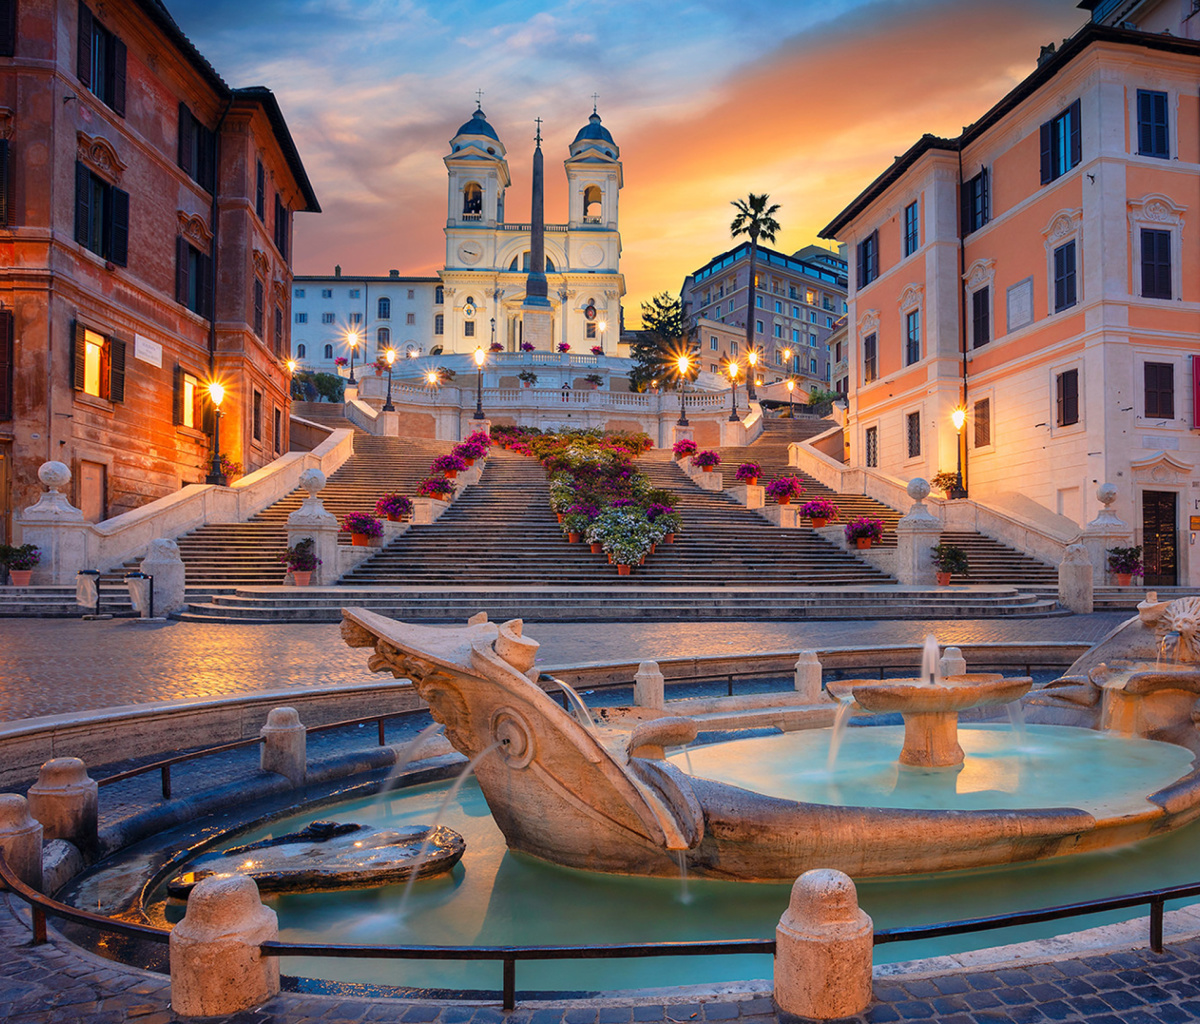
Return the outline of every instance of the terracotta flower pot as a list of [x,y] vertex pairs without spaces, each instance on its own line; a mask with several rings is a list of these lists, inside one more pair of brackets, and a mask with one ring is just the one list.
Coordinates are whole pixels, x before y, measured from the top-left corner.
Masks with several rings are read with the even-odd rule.
[[654,554],[656,550],[656,542],[655,542],[651,544],[650,549],[650,554]]
[[592,554],[598,554],[603,553],[602,543],[597,542],[592,542],[590,545],[590,550]]
[[612,553],[607,553],[607,559],[609,564],[613,564],[613,558],[611,554]]
[[667,533],[664,537],[664,542],[668,544],[673,544],[675,540],[675,536],[674,532],[670,532],[672,533]]
[[388,521],[395,522],[401,521],[401,516],[395,514],[389,513],[386,517]]
[[645,556],[643,555],[644,556],[640,556],[638,564],[640,566],[644,566],[645,562]]
[[464,460],[469,468],[473,466],[475,462],[475,458],[465,458]]
[[[1130,586],[1132,581],[1132,574],[1128,573],[1115,573],[1116,585],[1121,586]],[[13,574],[15,579],[15,571]]]
[[563,521],[564,515],[563,513],[556,513],[557,520],[560,525]]
[[359,533],[352,533],[352,546],[369,546],[371,538],[368,535]]
[[453,481],[456,480],[457,474],[457,470],[448,470],[444,472],[444,478],[449,481]]
[[826,526],[828,522],[828,518],[812,517],[811,522],[813,528],[818,528]]
[[624,576],[630,575],[631,570],[631,566],[626,564],[619,564],[617,568],[618,568],[618,574]]
[[749,477],[743,482],[748,486],[753,486],[757,485],[758,477]]
[[32,570],[26,570],[10,569],[9,573],[12,585],[22,587],[30,585]]
[[936,576],[937,584],[940,586],[946,586],[950,584],[952,574],[949,572],[936,571]]
[[574,544],[580,542],[581,537],[580,533],[576,532],[568,532],[568,542]]
[[872,539],[868,537],[856,538],[856,544],[858,549],[869,549],[872,543]]
[[309,586],[312,574],[312,570],[307,571],[293,570],[292,573],[294,582],[296,586]]
[[790,494],[789,495],[781,496],[776,499],[779,505],[786,505],[790,504],[791,498]]

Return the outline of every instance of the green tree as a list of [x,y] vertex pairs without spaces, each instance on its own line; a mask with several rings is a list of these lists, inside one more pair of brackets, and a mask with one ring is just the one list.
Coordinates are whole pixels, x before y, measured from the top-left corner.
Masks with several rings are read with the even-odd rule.
[[634,366],[629,375],[631,388],[636,391],[645,391],[652,380],[658,379],[664,386],[671,386],[678,381],[677,360],[686,353],[693,360],[687,378],[694,379],[698,366],[691,343],[690,332],[683,315],[681,300],[663,291],[642,304],[642,327],[631,347]]
[[[767,205],[769,194],[758,195],[750,193],[747,200],[737,200],[732,202],[738,212],[731,225],[731,235],[735,240],[741,235],[746,235],[750,241],[750,253],[746,324],[746,342],[747,354],[756,350],[755,334],[756,262],[759,239],[764,242],[773,243],[777,232],[782,229],[773,216],[780,208],[779,204]],[[753,373],[747,372],[747,392],[750,399],[756,398]]]

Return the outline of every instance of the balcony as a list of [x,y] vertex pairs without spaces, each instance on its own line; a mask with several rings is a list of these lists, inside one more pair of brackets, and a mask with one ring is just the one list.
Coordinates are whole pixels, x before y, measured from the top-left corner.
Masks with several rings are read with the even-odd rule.
[[469,222],[478,222],[482,220],[482,212],[464,212],[461,216],[461,220]]

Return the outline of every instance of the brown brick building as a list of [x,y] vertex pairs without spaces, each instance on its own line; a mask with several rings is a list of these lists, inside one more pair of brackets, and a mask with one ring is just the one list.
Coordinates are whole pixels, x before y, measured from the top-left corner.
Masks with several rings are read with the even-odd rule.
[[288,450],[288,435],[292,213],[320,209],[275,98],[267,88],[231,89],[187,39],[158,0],[0,0],[0,542],[11,537],[12,511],[36,500],[38,465],[53,458],[73,469],[72,498],[93,522],[124,512],[204,478],[211,453],[211,409],[204,385],[215,378],[227,389],[221,420],[221,448],[250,472]]

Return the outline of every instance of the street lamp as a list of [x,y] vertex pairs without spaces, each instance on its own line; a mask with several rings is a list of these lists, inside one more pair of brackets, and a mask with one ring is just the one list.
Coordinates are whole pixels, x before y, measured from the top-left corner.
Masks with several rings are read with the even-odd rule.
[[789,396],[789,418],[794,418],[793,394],[795,386],[795,381],[791,379],[787,379],[786,385]]
[[962,431],[966,417],[966,409],[960,405],[953,410],[952,418],[956,431],[956,445],[957,465],[955,482],[949,494],[950,499],[961,499],[967,497],[967,492],[963,485],[962,470]]
[[677,368],[680,381],[680,416],[678,422],[678,426],[689,426],[686,416],[685,399],[687,376],[690,365],[690,361],[688,356],[685,354],[678,357],[677,362]]
[[225,391],[222,385],[215,381],[211,381],[208,386],[209,397],[213,404],[215,412],[211,470],[206,479],[206,483],[224,486],[229,482],[222,470],[220,459],[219,441],[221,412],[220,407],[224,397]]
[[289,360],[285,363],[290,375],[296,373],[297,365],[298,365],[295,360]]
[[396,353],[394,349],[389,347],[385,352],[385,357],[388,369],[388,378],[387,395],[385,403],[382,408],[382,411],[391,412],[395,409],[392,399],[392,383],[393,365],[396,358]]
[[477,347],[473,355],[477,368],[477,404],[473,419],[478,420],[482,420],[485,418],[482,406],[482,371],[486,356],[481,346]]
[[758,359],[758,355],[755,348],[751,346],[748,356],[748,360],[749,368],[747,372],[747,396],[750,401],[756,400],[757,397],[755,389],[755,375]]
[[737,377],[740,369],[739,364],[735,361],[731,359],[728,364],[727,370],[731,383],[731,411],[729,417],[729,422],[738,422],[740,418],[737,416],[736,395]]
[[357,346],[360,340],[357,330],[351,329],[347,335],[347,343],[351,350],[349,375],[347,383],[352,386],[357,384],[354,374],[354,362]]
[[604,332],[606,331],[607,325],[606,321],[601,320],[597,323],[600,339],[600,347],[603,351],[604,345]]

